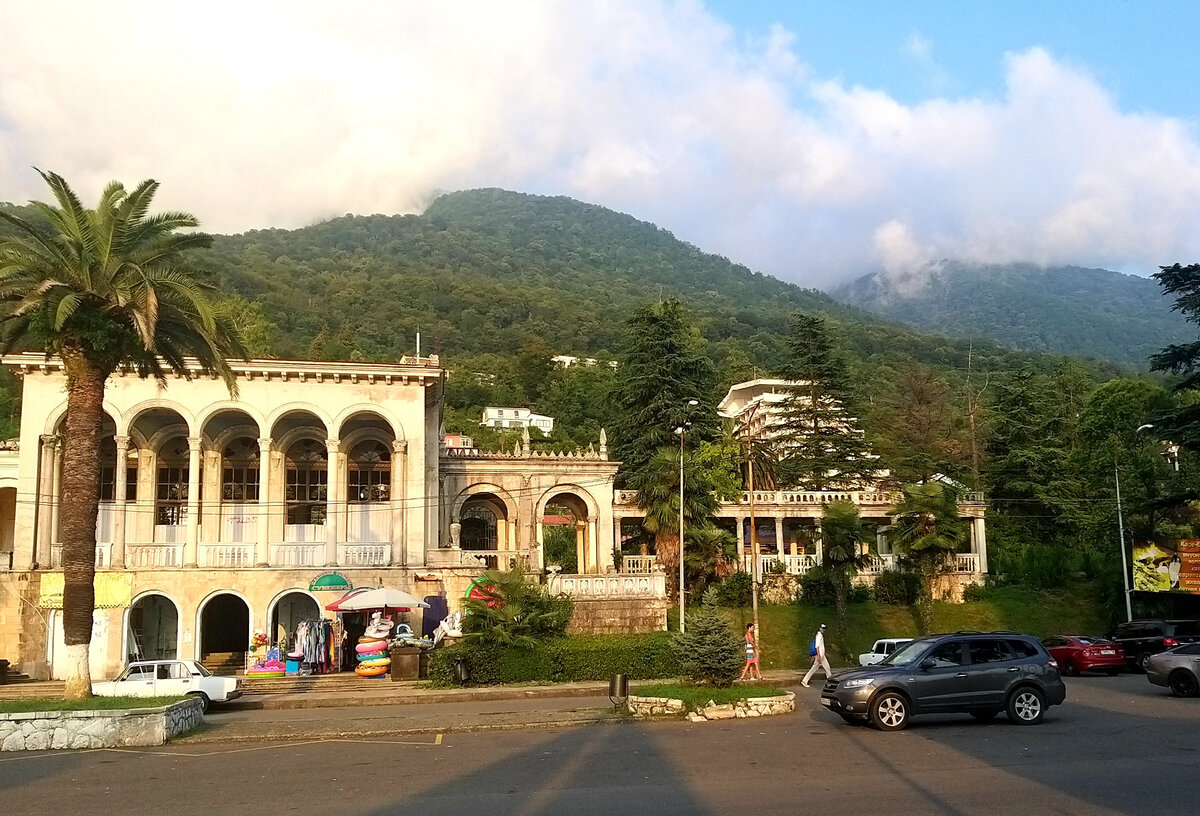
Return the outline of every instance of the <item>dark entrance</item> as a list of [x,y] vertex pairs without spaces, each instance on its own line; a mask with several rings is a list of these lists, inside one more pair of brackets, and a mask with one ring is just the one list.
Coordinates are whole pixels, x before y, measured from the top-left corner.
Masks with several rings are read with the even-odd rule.
[[224,593],[211,598],[205,605],[201,616],[200,635],[200,657],[211,670],[231,673],[244,668],[244,658],[249,646],[249,630],[250,610],[242,599],[232,594]]

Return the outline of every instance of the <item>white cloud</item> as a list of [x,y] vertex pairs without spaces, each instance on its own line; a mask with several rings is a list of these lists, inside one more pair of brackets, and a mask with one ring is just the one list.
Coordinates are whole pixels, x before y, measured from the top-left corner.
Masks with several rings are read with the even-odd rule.
[[[1036,48],[1009,56],[1004,97],[986,100],[932,97],[916,105],[812,74],[790,33],[777,27],[759,41],[746,41],[696,3],[631,0],[413,4],[286,2],[175,4],[134,0],[95,5],[48,1],[0,6],[0,27],[11,35],[0,53],[0,201],[45,196],[30,164],[64,173],[90,199],[109,178],[162,180],[161,205],[191,210],[216,232],[301,224],[345,212],[406,212],[422,208],[434,191],[487,186],[574,196],[654,221],[704,248],[805,285],[827,285],[876,268],[909,268],[942,257],[987,261],[1025,260],[1143,269],[1200,256],[1200,149],[1190,125],[1161,115],[1123,112],[1089,74]],[[933,67],[933,43],[914,35],[907,46],[914,59]]]

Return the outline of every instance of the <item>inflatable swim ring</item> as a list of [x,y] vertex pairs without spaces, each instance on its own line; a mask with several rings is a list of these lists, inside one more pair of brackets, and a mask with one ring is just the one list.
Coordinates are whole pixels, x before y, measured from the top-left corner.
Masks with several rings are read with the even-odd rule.
[[250,669],[245,672],[245,677],[250,678],[263,678],[286,677],[286,670],[280,670]]
[[386,641],[380,640],[381,641],[366,643],[360,643],[354,648],[359,655],[385,651],[387,647]]
[[386,674],[388,667],[384,665],[372,666],[360,665],[353,670],[358,676],[370,677],[381,676]]
[[383,637],[376,637],[364,635],[358,638],[357,642],[359,645],[363,645],[373,643],[386,643],[387,638]]
[[383,655],[378,656],[368,656],[362,657],[359,663],[364,666],[381,665],[390,665],[391,661],[390,657]]
[[390,655],[386,652],[376,652],[378,653],[362,654],[357,654],[356,659],[361,662],[366,661],[390,660]]

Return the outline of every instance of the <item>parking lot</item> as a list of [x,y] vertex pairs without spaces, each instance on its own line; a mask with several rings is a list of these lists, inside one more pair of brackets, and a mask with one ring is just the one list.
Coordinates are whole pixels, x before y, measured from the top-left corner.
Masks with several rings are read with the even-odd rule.
[[665,722],[499,732],[453,733],[418,739],[322,739],[305,742],[176,745],[163,748],[0,757],[0,800],[8,814],[76,813],[238,814],[267,805],[282,812],[306,813],[329,807],[364,814],[555,813],[717,814],[751,810],[756,814],[868,814],[888,812],[978,814],[1022,811],[1081,814],[1194,814],[1197,810],[1196,779],[1200,779],[1200,699],[1175,699],[1140,675],[1068,678],[1068,704],[1052,709],[1041,726],[1012,726],[1003,717],[986,724],[961,715],[917,719],[910,729],[892,734],[848,725],[817,705],[817,689],[797,688],[798,712],[784,717],[709,723]]

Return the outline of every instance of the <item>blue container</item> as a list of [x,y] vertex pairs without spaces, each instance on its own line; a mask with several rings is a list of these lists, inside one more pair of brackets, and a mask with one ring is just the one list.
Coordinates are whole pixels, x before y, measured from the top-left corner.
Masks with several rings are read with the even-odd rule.
[[299,673],[300,665],[298,660],[289,660],[291,659],[285,661],[285,674],[291,676],[298,675]]

